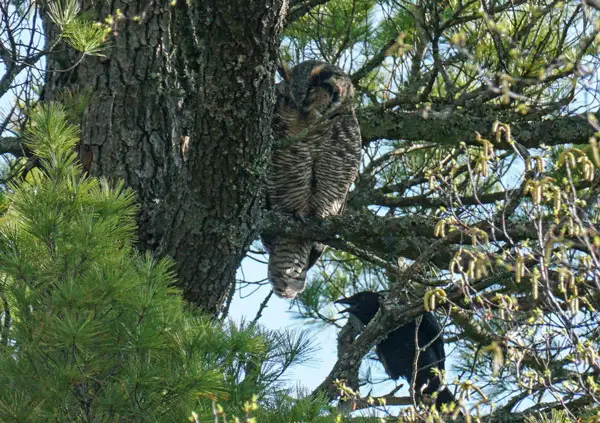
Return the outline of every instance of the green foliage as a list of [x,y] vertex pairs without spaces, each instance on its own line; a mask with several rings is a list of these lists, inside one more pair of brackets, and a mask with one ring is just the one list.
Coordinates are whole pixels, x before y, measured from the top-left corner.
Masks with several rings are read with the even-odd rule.
[[[216,400],[233,415],[249,416],[248,403],[253,398],[262,399],[267,405],[261,413],[270,416],[268,405],[278,403],[286,394],[282,377],[291,366],[309,360],[316,349],[303,331],[269,332],[254,324],[220,323],[185,310],[181,294],[173,285],[172,263],[168,259],[156,260],[148,254],[140,255],[133,248],[136,210],[133,193],[121,185],[83,175],[73,149],[78,140],[78,129],[66,122],[67,113],[62,106],[51,104],[37,107],[31,115],[24,141],[38,158],[40,165],[19,182],[12,184],[4,201],[6,210],[0,224],[0,322],[0,384],[8,389],[0,390],[0,422],[83,421],[91,422],[142,421],[164,422],[185,421],[193,410],[196,421],[212,420],[223,412]],[[313,416],[321,405],[307,401],[285,405],[296,416]]]
[[340,423],[343,421],[341,415],[328,405],[327,399],[322,396],[313,397],[300,395],[297,400],[287,395],[278,395],[273,400],[272,404],[268,407],[258,409],[255,415],[259,423],[305,422],[306,423]]
[[87,55],[99,55],[102,49],[107,37],[111,30],[108,25],[85,20],[81,18],[79,5],[76,1],[70,0],[56,0],[48,5],[48,15],[52,20],[60,29],[62,38],[73,48]]
[[564,410],[558,410],[554,409],[549,413],[540,413],[536,415],[531,415],[526,417],[525,420],[526,423],[570,423],[574,421]]
[[229,370],[240,357],[264,353],[266,344],[259,334],[216,323],[184,311],[180,292],[172,287],[173,277],[171,261],[138,254],[132,249],[135,209],[133,193],[119,184],[112,186],[104,180],[83,176],[72,149],[78,140],[77,128],[67,124],[64,111],[58,105],[47,105],[34,110],[26,137],[27,146],[39,157],[41,168],[32,170],[22,182],[11,185],[8,197],[8,210],[0,224],[0,265],[3,327],[0,360],[0,385],[7,388],[0,390],[0,422],[77,421],[99,422],[130,421],[184,421],[191,409],[210,405],[210,398],[227,398],[232,376]]

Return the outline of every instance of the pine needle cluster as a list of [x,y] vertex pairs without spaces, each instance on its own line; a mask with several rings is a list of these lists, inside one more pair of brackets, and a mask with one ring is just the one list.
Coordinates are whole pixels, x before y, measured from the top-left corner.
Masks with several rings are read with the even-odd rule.
[[39,159],[40,165],[19,182],[11,185],[6,196],[7,210],[0,222],[0,324],[0,422],[185,422],[193,409],[212,415],[212,401],[229,397],[232,364],[241,356],[250,357],[266,348],[258,333],[232,331],[232,325],[224,325],[184,310],[180,292],[172,287],[173,275],[171,261],[137,253],[133,247],[136,210],[133,193],[121,185],[84,175],[72,150],[78,139],[77,128],[68,124],[64,110],[56,104],[39,106],[33,113],[25,138],[28,146]]
[[0,239],[0,421],[17,423],[58,422],[188,422],[240,421],[238,415],[248,421],[338,421],[337,413],[323,414],[328,407],[325,399],[293,399],[285,385],[285,374],[288,369],[311,358],[315,350],[310,338],[302,331],[268,331],[256,324],[219,322],[185,306],[181,292],[175,288],[171,260],[138,253],[134,248],[137,210],[134,193],[122,185],[86,175],[77,160],[74,148],[79,139],[78,128],[67,122],[67,113],[62,105],[53,103],[39,105],[32,111],[24,140],[39,162],[39,166],[11,184],[1,196]]

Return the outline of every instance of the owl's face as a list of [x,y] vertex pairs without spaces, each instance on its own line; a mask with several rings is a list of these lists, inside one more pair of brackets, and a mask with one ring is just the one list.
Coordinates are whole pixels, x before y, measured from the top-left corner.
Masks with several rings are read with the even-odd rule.
[[313,115],[321,116],[327,114],[331,110],[336,110],[347,104],[351,106],[354,93],[353,85],[342,70],[336,66],[318,61],[307,61],[298,65],[290,72],[284,73],[282,82],[277,85],[278,98],[285,98],[285,105],[293,108],[306,117]]

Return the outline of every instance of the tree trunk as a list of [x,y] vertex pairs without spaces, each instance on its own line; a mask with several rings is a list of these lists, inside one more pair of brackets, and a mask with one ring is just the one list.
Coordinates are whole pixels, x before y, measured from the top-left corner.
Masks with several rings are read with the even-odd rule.
[[[287,0],[225,0],[132,2],[99,2],[83,0],[82,9],[100,20],[119,9],[126,18],[115,20],[115,28],[103,57],[86,57],[79,66],[67,72],[54,72],[72,67],[78,55],[72,51],[49,59],[44,99],[56,98],[66,89],[76,93],[91,93],[91,100],[83,115],[80,155],[84,168],[92,174],[125,181],[138,195],[140,207],[139,222],[139,248],[175,258],[177,273],[186,298],[211,313],[219,313],[234,282],[236,271],[250,244],[257,236],[262,199],[262,185],[270,147],[270,124],[273,100],[274,71],[280,34],[287,9]],[[46,19],[46,32],[50,37],[54,31]]]

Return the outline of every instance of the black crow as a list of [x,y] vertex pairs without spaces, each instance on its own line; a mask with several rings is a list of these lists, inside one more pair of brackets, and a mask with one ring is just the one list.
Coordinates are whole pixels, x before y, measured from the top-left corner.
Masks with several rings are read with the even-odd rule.
[[[439,410],[442,404],[447,404],[455,401],[454,397],[447,387],[440,390],[442,385],[439,376],[433,374],[432,369],[444,370],[445,355],[442,334],[442,329],[432,313],[428,312],[423,315],[418,330],[418,343],[419,349],[427,346],[424,351],[419,351],[415,388],[415,398],[419,401],[424,393],[431,395],[437,391],[436,404]],[[408,323],[391,332],[383,341],[376,345],[376,354],[383,365],[387,374],[393,379],[404,378],[411,384],[413,376],[415,357],[417,349],[415,342],[415,333],[417,320]],[[364,291],[347,298],[340,299],[335,303],[349,305],[343,312],[347,312],[355,316],[365,325],[369,323],[378,311],[382,297],[378,293]]]

